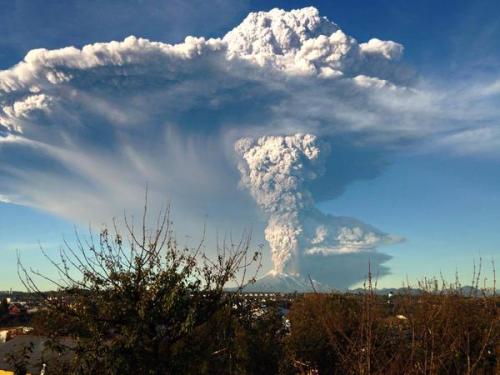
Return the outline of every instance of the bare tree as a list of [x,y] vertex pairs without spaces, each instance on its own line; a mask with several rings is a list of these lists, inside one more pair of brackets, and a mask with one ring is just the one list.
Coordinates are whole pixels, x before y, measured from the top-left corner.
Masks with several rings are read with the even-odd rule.
[[[246,284],[255,280],[256,273],[260,268],[261,255],[259,251],[250,253],[250,235],[245,235],[236,243],[225,241],[218,245],[216,255],[210,258],[202,249],[203,240],[196,248],[180,247],[174,237],[169,208],[161,210],[155,219],[156,226],[149,229],[147,195],[141,222],[137,225],[125,215],[121,227],[115,219],[111,228],[103,228],[97,237],[89,231],[89,239],[83,239],[75,230],[75,245],[67,242],[60,250],[58,259],[54,259],[41,249],[56,272],[57,276],[26,267],[18,260],[19,275],[26,289],[41,296],[46,304],[38,328],[51,339],[51,349],[71,353],[71,374],[121,374],[130,373],[153,374],[175,373],[179,363],[186,364],[198,353],[184,343],[223,308],[231,305]],[[40,279],[50,283],[58,293],[46,292],[39,287]],[[231,281],[235,286],[232,293],[227,293],[225,288]]]

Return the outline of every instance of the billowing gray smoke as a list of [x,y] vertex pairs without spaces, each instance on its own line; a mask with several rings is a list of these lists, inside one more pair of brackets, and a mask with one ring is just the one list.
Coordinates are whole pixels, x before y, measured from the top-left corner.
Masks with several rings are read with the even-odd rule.
[[268,222],[265,232],[265,237],[270,246],[274,268],[272,274],[301,275],[301,261],[308,257],[347,253],[353,253],[371,249],[381,244],[394,242],[396,238],[387,235],[370,226],[355,219],[325,215],[317,209],[309,187],[324,173],[324,159],[331,151],[329,146],[312,134],[297,134],[288,136],[265,136],[255,139],[242,137],[234,147],[242,159],[238,166],[242,175],[241,184],[246,187],[268,218]]

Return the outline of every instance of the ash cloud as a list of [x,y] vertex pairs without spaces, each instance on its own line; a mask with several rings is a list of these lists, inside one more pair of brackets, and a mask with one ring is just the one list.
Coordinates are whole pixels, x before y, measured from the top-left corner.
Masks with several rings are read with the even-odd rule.
[[265,231],[265,238],[269,242],[273,261],[272,275],[285,274],[300,276],[314,257],[365,252],[375,249],[378,245],[395,243],[400,239],[388,235],[356,219],[322,214],[316,207],[313,196],[308,187],[325,172],[324,164],[325,158],[331,151],[328,144],[323,143],[312,134],[296,134],[291,136],[264,136],[256,139],[242,138],[236,143],[235,148],[242,158],[239,168],[242,175],[241,184],[246,187],[267,216],[268,222]]
[[[297,216],[286,226],[282,226],[291,242],[273,250],[284,257],[276,271],[301,272],[309,264],[301,259],[335,258],[375,253],[375,246],[393,241],[390,236],[354,219],[325,215],[314,208],[316,202],[337,197],[354,181],[377,177],[395,154],[417,149],[421,152],[444,151],[498,158],[500,113],[496,104],[500,95],[498,79],[486,84],[466,82],[462,86],[440,85],[415,76],[403,61],[404,47],[396,42],[373,39],[359,43],[313,7],[290,11],[276,9],[249,14],[238,26],[221,38],[186,37],[184,43],[168,44],[131,36],[123,40],[55,50],[38,49],[30,51],[23,60],[11,68],[0,72],[0,196],[2,200],[41,208],[73,220],[99,222],[127,210],[140,209],[145,183],[149,185],[151,195],[171,197],[181,225],[189,232],[202,226],[205,215],[220,228],[228,224],[235,231],[256,221],[255,204],[246,192],[238,187],[241,177],[245,182],[250,169],[240,174],[242,156],[261,142],[264,146],[271,139],[296,139],[297,145],[291,146],[303,164],[297,170],[296,191],[284,189],[283,194],[296,202],[291,210],[270,205],[261,202],[262,187],[244,182],[271,224],[282,225],[282,214]],[[314,155],[299,146],[297,133],[310,140],[307,147]],[[365,267],[351,273],[364,275]]]

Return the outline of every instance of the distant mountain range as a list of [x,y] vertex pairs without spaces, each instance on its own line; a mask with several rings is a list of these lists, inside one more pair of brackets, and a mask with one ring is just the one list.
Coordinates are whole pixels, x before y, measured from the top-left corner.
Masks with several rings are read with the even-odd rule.
[[[251,293],[307,293],[316,291],[321,293],[330,292],[340,292],[358,294],[366,293],[366,290],[362,288],[351,289],[340,291],[313,280],[307,279],[303,277],[281,273],[277,274],[268,273],[264,277],[257,279],[255,283],[247,285],[242,292]],[[391,293],[395,295],[400,294],[408,294],[416,295],[424,293],[424,290],[417,288],[384,288],[382,289],[374,289],[373,292],[378,295],[387,295]],[[482,295],[483,291],[471,286],[462,286],[460,289],[461,293],[466,296],[471,295]],[[493,294],[493,290],[488,290],[486,294],[489,295]],[[450,292],[456,291],[449,288]],[[500,294],[499,290],[496,294]]]

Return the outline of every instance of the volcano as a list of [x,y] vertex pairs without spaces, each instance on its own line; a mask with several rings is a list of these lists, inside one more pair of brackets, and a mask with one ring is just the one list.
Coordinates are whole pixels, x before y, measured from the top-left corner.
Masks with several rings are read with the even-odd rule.
[[271,271],[263,277],[259,279],[257,279],[255,283],[247,285],[243,290],[245,292],[255,293],[256,292],[285,293],[304,293],[317,291],[320,292],[328,292],[332,289],[314,280],[295,275],[283,273],[276,273]]

